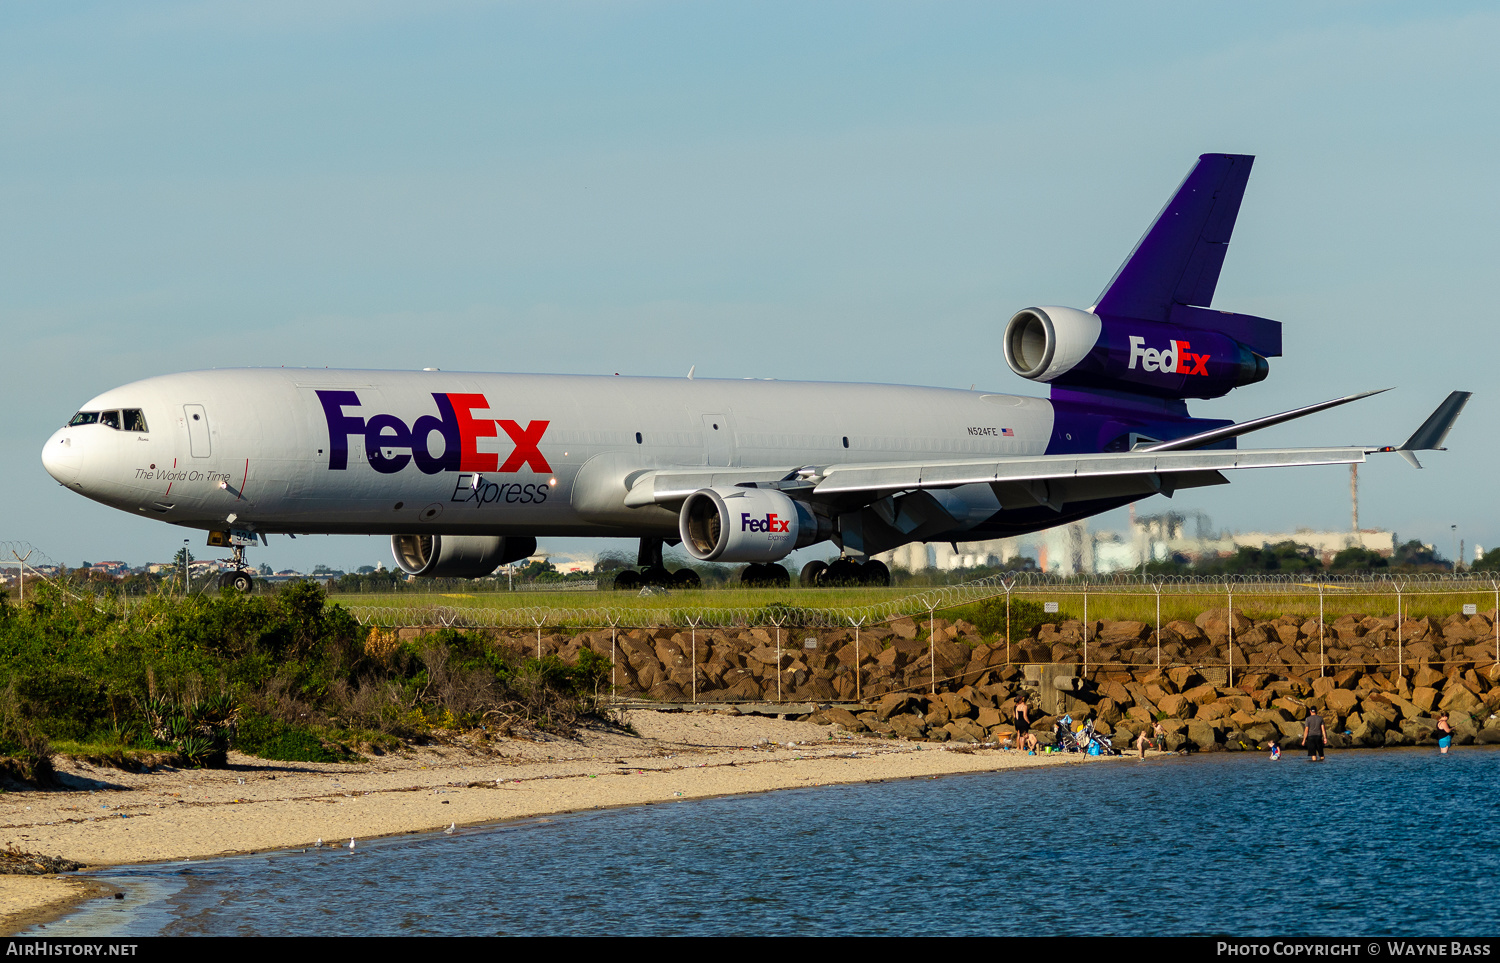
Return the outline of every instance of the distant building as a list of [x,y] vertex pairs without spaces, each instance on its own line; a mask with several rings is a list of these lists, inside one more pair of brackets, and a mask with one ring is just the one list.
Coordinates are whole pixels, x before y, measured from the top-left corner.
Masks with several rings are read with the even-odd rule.
[[912,572],[919,572],[934,568],[946,571],[965,568],[1002,566],[1009,560],[1020,554],[1020,539],[1007,538],[986,541],[958,542],[957,552],[950,543],[910,543],[888,552],[877,554],[875,558],[893,569],[897,568]]

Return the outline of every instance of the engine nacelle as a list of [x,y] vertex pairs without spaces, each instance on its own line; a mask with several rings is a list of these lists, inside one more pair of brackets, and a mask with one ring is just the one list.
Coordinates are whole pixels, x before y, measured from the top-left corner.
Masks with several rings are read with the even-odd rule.
[[[1048,306],[1023,309],[1010,319],[1004,334],[1004,353],[1011,370],[1028,379],[1063,386],[1113,389],[1170,398],[1210,398],[1222,396],[1234,388],[1263,380],[1269,374],[1267,360],[1224,332],[1168,323],[1102,316],[1072,308]],[[1214,312],[1188,308],[1199,319],[1213,319]],[[1247,317],[1225,314],[1229,320]]]
[[796,549],[829,538],[832,523],[778,490],[734,487],[701,489],[688,497],[680,510],[679,530],[683,546],[692,557],[700,561],[735,562],[772,562],[780,560]]
[[392,549],[395,560],[401,570],[410,575],[424,577],[480,578],[490,575],[499,566],[535,555],[537,542],[533,537],[427,535],[397,535],[392,537]]

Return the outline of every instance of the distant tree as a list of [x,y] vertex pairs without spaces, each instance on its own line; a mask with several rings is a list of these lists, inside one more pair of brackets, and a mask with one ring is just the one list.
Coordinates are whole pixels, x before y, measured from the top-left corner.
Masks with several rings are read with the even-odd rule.
[[544,575],[558,576],[556,568],[550,561],[538,560],[529,563],[517,573],[518,577],[524,580],[536,580]]
[[1398,546],[1391,561],[1391,567],[1404,571],[1450,571],[1453,567],[1451,562],[1440,556],[1433,547],[1425,545],[1415,538]]
[[1188,557],[1179,553],[1172,553],[1168,558],[1159,560],[1152,560],[1146,563],[1144,570],[1147,575],[1179,575],[1188,573],[1192,568],[1192,562]]
[[1260,549],[1243,546],[1233,555],[1208,561],[1201,561],[1196,570],[1206,574],[1296,574],[1322,571],[1323,566],[1314,549],[1288,540],[1274,545],[1263,545]]
[[1331,572],[1346,573],[1382,570],[1388,569],[1391,563],[1386,557],[1375,551],[1357,546],[1352,546],[1342,550],[1335,555],[1329,566]]
[[266,563],[261,563],[257,570],[260,575],[267,576],[273,574],[272,568]]
[[1500,571],[1500,548],[1492,549],[1474,562],[1472,566],[1472,571]]

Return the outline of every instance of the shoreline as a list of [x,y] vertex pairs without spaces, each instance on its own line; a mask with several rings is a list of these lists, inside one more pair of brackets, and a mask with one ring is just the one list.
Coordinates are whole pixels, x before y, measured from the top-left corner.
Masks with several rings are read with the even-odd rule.
[[[273,762],[231,753],[229,769],[131,773],[63,759],[57,767],[65,788],[0,794],[0,841],[19,850],[69,858],[90,868],[214,858],[326,844],[348,846],[348,841],[436,832],[451,826],[488,825],[533,817],[790,789],[1107,761],[1075,755],[1026,755],[1014,750],[855,737],[826,725],[720,713],[631,710],[626,718],[638,735],[590,729],[574,739],[505,740],[480,747],[428,747],[352,765]],[[7,935],[65,916],[87,901],[114,892],[84,876],[0,876],[0,933]]]

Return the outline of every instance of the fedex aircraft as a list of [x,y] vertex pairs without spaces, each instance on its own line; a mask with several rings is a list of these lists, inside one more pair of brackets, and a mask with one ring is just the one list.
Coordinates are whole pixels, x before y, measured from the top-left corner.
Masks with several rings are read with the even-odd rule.
[[1401,447],[1238,450],[1237,436],[1370,395],[1338,398],[1238,424],[1190,416],[1186,399],[1210,399],[1263,380],[1282,349],[1280,322],[1209,308],[1254,158],[1244,155],[1204,154],[1091,308],[1026,307],[1010,318],[1002,337],[1005,361],[1021,377],[1050,385],[1050,397],[873,384],[473,373],[437,371],[231,369],[164,375],[109,390],[88,401],[44,446],[43,466],[63,486],[121,511],[209,532],[209,545],[231,545],[240,570],[225,582],[248,589],[243,547],[277,533],[389,534],[399,568],[413,576],[480,577],[534,553],[538,536],[610,536],[639,540],[639,571],[619,575],[618,585],[696,583],[692,571],[667,572],[661,547],[679,542],[695,560],[750,563],[746,582],[787,583],[781,560],[798,548],[830,540],[842,553],[831,567],[815,561],[802,573],[804,583],[890,580],[875,555],[909,542],[981,540],[1032,532],[1115,508],[1150,495],[1225,483],[1230,469],[1359,463],[1372,451],[1398,451],[1415,465],[1414,451],[1439,448],[1469,395],[1455,391]]

